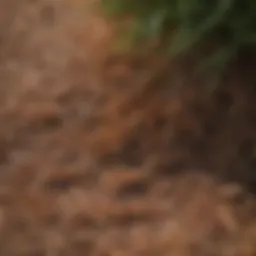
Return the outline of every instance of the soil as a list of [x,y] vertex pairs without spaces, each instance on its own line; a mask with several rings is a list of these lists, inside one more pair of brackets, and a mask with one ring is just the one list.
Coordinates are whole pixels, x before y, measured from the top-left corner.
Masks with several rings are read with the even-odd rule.
[[0,4],[0,123],[0,255],[17,256],[91,255],[98,256],[116,255],[235,256],[252,256],[256,254],[256,203],[254,194],[256,178],[255,165],[255,108],[253,88],[248,85],[252,78],[248,72],[254,68],[248,59],[233,66],[220,87],[209,90],[204,81],[196,76],[190,62],[170,64],[163,56],[150,54],[140,57],[115,54],[110,50],[114,30],[96,11],[92,5],[93,1],[27,0],[2,0]]

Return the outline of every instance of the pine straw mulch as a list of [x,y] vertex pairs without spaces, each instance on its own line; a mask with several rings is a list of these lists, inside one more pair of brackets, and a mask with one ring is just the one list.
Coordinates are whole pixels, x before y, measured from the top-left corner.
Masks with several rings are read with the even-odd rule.
[[109,49],[112,36],[107,24],[81,1],[10,1],[4,0],[0,9],[1,58],[0,157],[1,164],[0,203],[0,255],[52,255],[155,255],[252,256],[256,254],[256,205],[254,196],[247,189],[253,187],[253,157],[249,154],[253,148],[255,121],[255,105],[251,88],[242,86],[241,67],[238,72],[231,71],[222,88],[211,92],[204,90],[205,84],[195,76],[190,63],[180,65],[167,63],[162,57],[149,55],[141,57],[113,55]]

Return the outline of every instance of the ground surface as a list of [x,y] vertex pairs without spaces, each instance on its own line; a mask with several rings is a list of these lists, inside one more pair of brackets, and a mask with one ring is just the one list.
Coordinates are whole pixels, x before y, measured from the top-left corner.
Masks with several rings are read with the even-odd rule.
[[[108,45],[111,34],[106,25],[89,7],[85,1],[43,0],[1,0],[0,5],[0,126],[0,255],[17,256],[91,255],[104,256],[139,255],[252,256],[256,254],[256,205],[254,197],[230,179],[248,182],[253,166],[249,153],[254,138],[255,118],[255,108],[250,91],[239,86],[239,76],[230,80],[221,92],[217,92],[208,99],[205,92],[198,93],[199,84],[188,70],[170,66],[166,72],[164,61],[152,56],[141,60],[109,54]],[[229,179],[224,183],[220,173]]]

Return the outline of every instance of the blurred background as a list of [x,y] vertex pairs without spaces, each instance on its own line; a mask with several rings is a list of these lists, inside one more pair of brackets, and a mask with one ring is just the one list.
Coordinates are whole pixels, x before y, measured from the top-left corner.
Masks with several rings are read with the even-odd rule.
[[252,256],[256,254],[256,172],[255,129],[256,125],[255,70],[256,21],[254,15],[256,4],[253,0],[168,0],[156,1],[100,0],[96,1],[80,0],[0,0],[0,255],[7,256],[126,256],[168,256]]

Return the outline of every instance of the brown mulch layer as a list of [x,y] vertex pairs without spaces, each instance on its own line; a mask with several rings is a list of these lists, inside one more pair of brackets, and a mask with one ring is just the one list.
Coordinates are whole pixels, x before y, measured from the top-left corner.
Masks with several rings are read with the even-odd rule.
[[223,86],[212,90],[206,89],[205,83],[195,76],[190,63],[181,65],[168,63],[160,56],[139,57],[113,55],[109,50],[112,34],[108,26],[90,7],[86,1],[3,0],[0,5],[0,175],[0,255],[16,256],[21,255],[96,255],[155,255],[252,256],[256,254],[256,222],[255,215],[256,205],[254,196],[251,192],[255,186],[254,173],[255,107],[253,89],[244,85],[244,78],[249,69],[248,62],[231,71],[225,79]]

